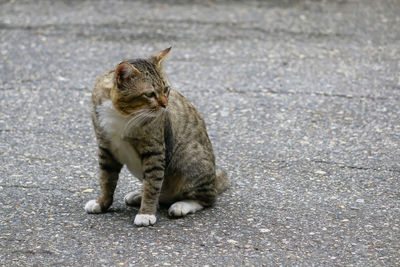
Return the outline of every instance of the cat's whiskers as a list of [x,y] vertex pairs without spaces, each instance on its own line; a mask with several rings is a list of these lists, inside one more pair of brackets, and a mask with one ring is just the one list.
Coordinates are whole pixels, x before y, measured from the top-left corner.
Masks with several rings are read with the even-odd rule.
[[167,108],[168,107],[160,109],[159,110],[155,110],[153,111],[154,113],[154,117],[153,121],[156,121],[162,118],[164,114],[168,111]]
[[141,120],[142,120],[143,116],[145,116],[148,111],[146,110],[139,110],[134,112],[133,112],[128,116],[132,116],[126,124],[125,126],[124,133],[127,129],[131,129],[134,125],[139,125]]
[[136,127],[140,127],[144,124],[150,120],[151,120],[158,116],[155,114],[153,110],[149,109],[143,109],[130,113],[132,114],[128,115],[133,117],[126,123],[124,131],[129,130]]

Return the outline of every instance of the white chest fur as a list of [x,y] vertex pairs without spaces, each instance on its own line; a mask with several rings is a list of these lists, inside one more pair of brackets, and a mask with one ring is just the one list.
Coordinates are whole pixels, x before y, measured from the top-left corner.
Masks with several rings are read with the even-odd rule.
[[129,120],[129,118],[122,116],[113,106],[110,100],[102,103],[98,108],[99,119],[100,125],[105,132],[106,136],[110,142],[111,146],[111,150],[116,159],[122,163],[126,165],[130,172],[139,179],[143,178],[142,166],[141,161],[138,154],[134,148],[127,142],[123,140],[123,135],[126,125]]

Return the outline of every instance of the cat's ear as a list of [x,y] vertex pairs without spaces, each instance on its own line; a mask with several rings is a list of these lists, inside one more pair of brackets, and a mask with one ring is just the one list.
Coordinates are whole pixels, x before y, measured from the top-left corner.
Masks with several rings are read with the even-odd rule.
[[172,47],[170,47],[166,49],[153,56],[149,58],[150,62],[154,63],[156,66],[160,67],[163,61],[170,51]]
[[116,72],[116,80],[118,84],[119,84],[128,78],[140,75],[140,71],[131,64],[127,62],[121,62],[116,69],[115,74]]

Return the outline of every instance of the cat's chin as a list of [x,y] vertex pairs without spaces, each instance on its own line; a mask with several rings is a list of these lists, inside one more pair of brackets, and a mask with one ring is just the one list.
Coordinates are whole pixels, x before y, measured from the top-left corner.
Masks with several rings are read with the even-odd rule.
[[155,215],[143,214],[137,214],[135,218],[134,223],[137,226],[147,226],[154,225],[156,221],[156,217]]

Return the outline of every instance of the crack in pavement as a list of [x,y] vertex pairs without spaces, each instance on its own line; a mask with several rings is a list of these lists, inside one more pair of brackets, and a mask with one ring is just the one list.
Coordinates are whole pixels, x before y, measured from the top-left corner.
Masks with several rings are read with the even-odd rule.
[[313,160],[312,162],[320,164],[335,165],[339,167],[340,168],[354,169],[359,170],[370,170],[379,172],[382,171],[388,171],[393,172],[400,173],[400,169],[384,168],[379,168],[367,167],[351,165],[344,164],[336,162],[333,162],[321,160]]
[[16,185],[4,184],[0,184],[0,187],[12,188],[16,188],[33,189],[37,189],[47,191],[52,191],[56,190],[65,191],[72,193],[81,192],[78,190],[74,190],[62,188],[44,188],[39,186],[29,185]]
[[[310,162],[318,164],[333,165],[343,169],[353,169],[357,170],[374,171],[378,172],[385,171],[400,173],[400,169],[398,169],[387,167],[377,168],[352,165],[336,162],[321,160],[307,160],[307,162]],[[272,160],[268,162],[271,163],[276,163],[280,165],[276,167],[269,165],[271,166],[264,166],[265,168],[278,170],[276,169],[281,169],[289,167],[293,165],[297,165],[304,164],[304,160],[294,161],[276,160]]]
[[[230,92],[241,94],[255,93],[274,94],[281,95],[279,94],[286,95],[314,95],[328,97],[334,97],[352,99],[360,99],[381,100],[385,100],[389,99],[389,97],[378,96],[368,95],[359,95],[339,94],[335,94],[323,92],[308,92],[294,91],[276,90],[268,88],[263,89],[251,90],[240,89],[236,88],[229,87],[225,90],[228,90]],[[390,100],[391,99],[400,99],[400,95],[399,97],[395,96],[390,96]]]

